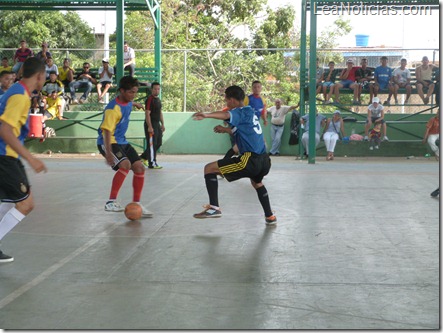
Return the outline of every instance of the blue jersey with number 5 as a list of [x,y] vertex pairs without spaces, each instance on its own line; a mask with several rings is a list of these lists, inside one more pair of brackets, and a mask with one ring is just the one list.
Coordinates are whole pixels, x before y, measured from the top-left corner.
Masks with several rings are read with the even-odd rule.
[[262,154],[266,152],[266,149],[263,136],[262,129],[260,125],[259,119],[252,108],[249,105],[244,107],[236,108],[229,111],[230,114],[230,118],[228,122],[231,126],[235,127],[234,135],[236,143],[239,149],[240,154],[244,154],[246,152],[250,152],[258,154]]

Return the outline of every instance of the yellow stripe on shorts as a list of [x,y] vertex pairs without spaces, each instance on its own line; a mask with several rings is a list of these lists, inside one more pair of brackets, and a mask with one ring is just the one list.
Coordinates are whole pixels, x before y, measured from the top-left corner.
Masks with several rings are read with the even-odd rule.
[[240,162],[238,163],[233,164],[225,166],[220,167],[221,174],[232,173],[243,170],[246,166],[250,157],[251,157],[251,153],[250,152],[246,152],[245,154],[240,157]]

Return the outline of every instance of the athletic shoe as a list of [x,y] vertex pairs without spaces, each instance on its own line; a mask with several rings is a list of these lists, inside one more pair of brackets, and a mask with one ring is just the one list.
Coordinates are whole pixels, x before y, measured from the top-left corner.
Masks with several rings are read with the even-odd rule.
[[383,141],[389,141],[389,138],[386,136],[384,136]]
[[85,98],[81,98],[79,101],[80,104],[82,104],[86,102],[86,99]]
[[105,205],[105,211],[115,212],[119,212],[124,211],[124,208],[116,201],[108,201]]
[[372,150],[375,148],[372,146],[370,146],[369,149]]
[[72,101],[72,104],[79,104],[79,103],[78,99],[74,98]]
[[152,167],[154,169],[162,169],[163,167],[158,165],[157,163],[154,163]]
[[144,159],[141,159],[142,164],[146,167],[148,168],[149,167],[149,163],[148,160]]
[[204,205],[205,210],[202,211],[202,212],[194,214],[193,217],[196,218],[200,219],[207,218],[217,218],[222,216],[222,212],[218,209],[218,210],[213,208],[209,205]]
[[138,202],[137,204],[142,208],[142,217],[151,218],[153,217],[153,213],[146,208]]
[[391,101],[387,100],[382,104],[385,106],[390,106],[390,102]]
[[277,219],[275,215],[273,215],[269,217],[265,217],[265,224],[268,225],[276,225],[277,223]]
[[368,136],[365,136],[364,139],[364,141],[368,141],[369,140]]
[[5,263],[14,261],[14,258],[4,253],[0,250],[0,263]]
[[439,191],[440,193],[439,188],[438,188],[430,194],[432,196],[430,197],[435,197],[439,196]]
[[376,144],[375,149],[379,149],[379,146],[377,145]]

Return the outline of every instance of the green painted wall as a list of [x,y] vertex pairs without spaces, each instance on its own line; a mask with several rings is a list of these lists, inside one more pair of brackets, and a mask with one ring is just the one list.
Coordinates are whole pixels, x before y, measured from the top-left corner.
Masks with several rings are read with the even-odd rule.
[[[166,129],[163,140],[162,153],[171,154],[223,154],[229,149],[230,143],[228,134],[217,134],[213,132],[213,127],[221,123],[221,121],[210,119],[206,119],[202,121],[196,121],[192,119],[192,113],[164,113]],[[49,139],[42,143],[37,140],[28,140],[25,145],[33,152],[40,153],[50,150],[56,152],[60,151],[64,153],[90,153],[97,152],[95,141],[97,134],[96,128],[100,125],[102,115],[98,112],[82,111],[84,112],[65,112],[66,117],[76,120],[53,120],[46,123],[56,129],[57,137]],[[420,142],[392,142],[398,140],[421,140],[425,130],[425,123],[434,115],[428,114],[418,114],[407,118],[411,123],[388,125],[388,136],[391,142],[382,143],[380,151],[369,151],[367,142],[352,142],[348,144],[338,143],[336,149],[336,156],[364,156],[368,155],[393,156],[407,156],[411,155],[420,156],[425,154],[429,151],[428,147]],[[143,151],[144,139],[143,125],[144,117],[144,112],[134,111],[131,116],[131,122],[127,136],[139,152]],[[287,115],[282,142],[281,155],[298,155],[299,146],[288,146],[291,115]],[[364,123],[357,123],[345,122],[346,135],[350,135],[352,130],[360,134],[364,134]],[[405,114],[386,114],[385,119],[389,121],[404,118]],[[270,125],[263,126],[266,142],[270,148]],[[317,155],[324,156],[326,152],[322,141],[317,149]],[[349,115],[364,122],[365,117],[356,115]]]

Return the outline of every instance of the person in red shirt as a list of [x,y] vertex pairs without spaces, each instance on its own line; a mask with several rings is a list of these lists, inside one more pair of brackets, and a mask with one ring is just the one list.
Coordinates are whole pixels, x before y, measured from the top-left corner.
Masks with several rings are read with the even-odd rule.
[[347,68],[343,69],[339,77],[340,81],[339,83],[335,84],[334,89],[335,103],[340,103],[339,98],[339,90],[342,88],[349,88],[353,90],[354,94],[353,105],[359,105],[358,98],[359,89],[359,85],[356,81],[356,72],[359,67],[354,67],[354,63],[352,59],[348,59],[346,63]]
[[21,40],[20,43],[20,48],[16,50],[16,51],[13,58],[14,63],[15,63],[12,69],[17,75],[17,78],[20,78],[22,75],[22,70],[21,68],[26,59],[34,56],[33,52],[31,49],[27,48],[27,44],[25,40]]

